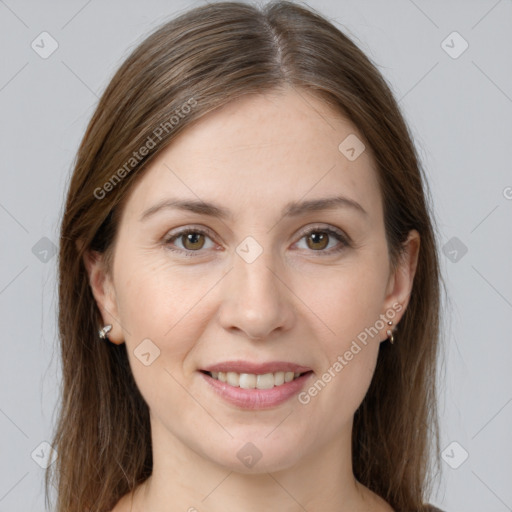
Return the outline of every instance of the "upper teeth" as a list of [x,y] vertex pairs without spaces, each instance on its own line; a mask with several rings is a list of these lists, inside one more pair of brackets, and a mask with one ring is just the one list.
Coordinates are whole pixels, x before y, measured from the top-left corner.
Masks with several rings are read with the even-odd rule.
[[229,372],[211,372],[212,377],[220,381],[225,382],[233,386],[248,389],[269,389],[287,382],[289,382],[298,377],[301,373],[287,372],[281,372],[269,373],[257,375],[256,374]]

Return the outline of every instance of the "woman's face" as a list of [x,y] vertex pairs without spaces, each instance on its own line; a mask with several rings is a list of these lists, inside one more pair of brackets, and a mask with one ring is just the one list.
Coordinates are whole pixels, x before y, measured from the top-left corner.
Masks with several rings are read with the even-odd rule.
[[[125,342],[134,378],[149,407],[154,441],[164,450],[181,445],[212,462],[240,472],[270,471],[290,467],[302,458],[348,441],[354,413],[366,394],[374,372],[380,343],[386,339],[389,319],[396,325],[405,309],[413,281],[418,245],[411,242],[409,256],[395,275],[390,272],[381,200],[372,159],[357,129],[315,97],[288,89],[280,94],[247,96],[211,113],[187,129],[155,159],[130,194],[120,221],[111,274],[103,282],[99,264],[89,267],[93,289],[105,323],[114,324],[108,338],[115,343]],[[205,375],[206,370],[232,371],[222,383],[223,374]],[[307,374],[289,383],[290,372]]]

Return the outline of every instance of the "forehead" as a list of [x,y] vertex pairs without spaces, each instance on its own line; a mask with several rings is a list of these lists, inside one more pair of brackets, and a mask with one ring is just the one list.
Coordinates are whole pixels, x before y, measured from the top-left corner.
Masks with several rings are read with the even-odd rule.
[[134,215],[170,197],[209,201],[224,204],[235,212],[281,209],[282,205],[302,199],[312,199],[340,194],[359,202],[370,214],[379,215],[381,204],[373,158],[368,147],[354,160],[350,160],[340,148],[346,148],[345,140],[362,140],[362,136],[353,124],[314,95],[306,92],[289,89],[277,93],[245,95],[207,114],[189,126],[170,143],[151,164],[130,193],[128,210]]

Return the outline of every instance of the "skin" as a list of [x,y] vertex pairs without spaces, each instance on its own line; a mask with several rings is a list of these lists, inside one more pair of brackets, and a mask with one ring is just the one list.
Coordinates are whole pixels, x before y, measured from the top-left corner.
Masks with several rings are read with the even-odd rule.
[[[257,411],[243,410],[222,400],[205,382],[197,370],[231,358],[262,362],[282,359],[310,367],[314,372],[313,383],[349,348],[356,337],[399,302],[403,308],[392,317],[395,327],[406,309],[417,263],[419,236],[415,230],[410,233],[404,257],[398,270],[391,273],[385,236],[382,203],[369,147],[355,161],[349,161],[337,147],[350,133],[362,137],[354,126],[310,93],[288,89],[277,93],[242,97],[209,114],[183,132],[157,157],[130,193],[120,223],[111,274],[105,271],[100,255],[89,252],[85,260],[92,289],[105,324],[114,325],[108,336],[112,343],[126,343],[134,378],[150,409],[154,464],[152,477],[117,503],[114,512],[173,511],[279,510],[283,512],[322,510],[335,512],[392,511],[392,507],[354,479],[351,458],[351,437],[353,416],[368,390],[374,371],[380,343],[388,338],[385,325],[308,404],[301,404],[296,397],[270,409]],[[232,211],[234,218],[222,220],[197,213],[165,209],[141,222],[139,218],[147,208],[169,197],[214,202]],[[337,193],[361,203],[368,216],[348,208],[311,212],[296,218],[281,218],[280,211],[288,202],[329,197]],[[349,247],[330,235],[328,245],[301,233],[318,225],[339,229],[353,240]],[[234,251],[247,236],[253,236],[264,252],[249,264]],[[134,354],[135,348],[147,337],[160,349],[160,355],[147,367]],[[239,450],[249,441],[263,454],[259,462],[249,469],[236,457]],[[166,244],[166,236],[186,227],[210,228],[212,234],[188,242],[183,235]],[[169,246],[196,253],[191,258],[170,250]],[[342,246],[341,252],[328,254],[330,249]]]

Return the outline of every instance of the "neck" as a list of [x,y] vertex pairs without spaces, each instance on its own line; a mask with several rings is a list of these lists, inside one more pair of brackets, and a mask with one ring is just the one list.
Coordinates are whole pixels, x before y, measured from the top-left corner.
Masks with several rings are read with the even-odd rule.
[[[307,510],[321,510],[325,512],[352,512],[367,510],[372,498],[369,490],[357,482],[353,475],[351,459],[351,424],[330,444],[319,444],[318,449],[305,456],[300,456],[300,449],[284,463],[266,458],[264,453],[256,465],[246,472],[240,472],[239,467],[222,465],[191,449],[166,429],[156,418],[152,418],[153,460],[153,471],[151,477],[138,488],[134,497],[132,511],[169,512],[179,510],[190,512],[224,512],[228,510],[243,510],[247,512],[259,512],[263,510],[279,510],[283,512],[295,512]],[[233,443],[236,452],[240,443]],[[231,449],[228,442],[225,449]]]

